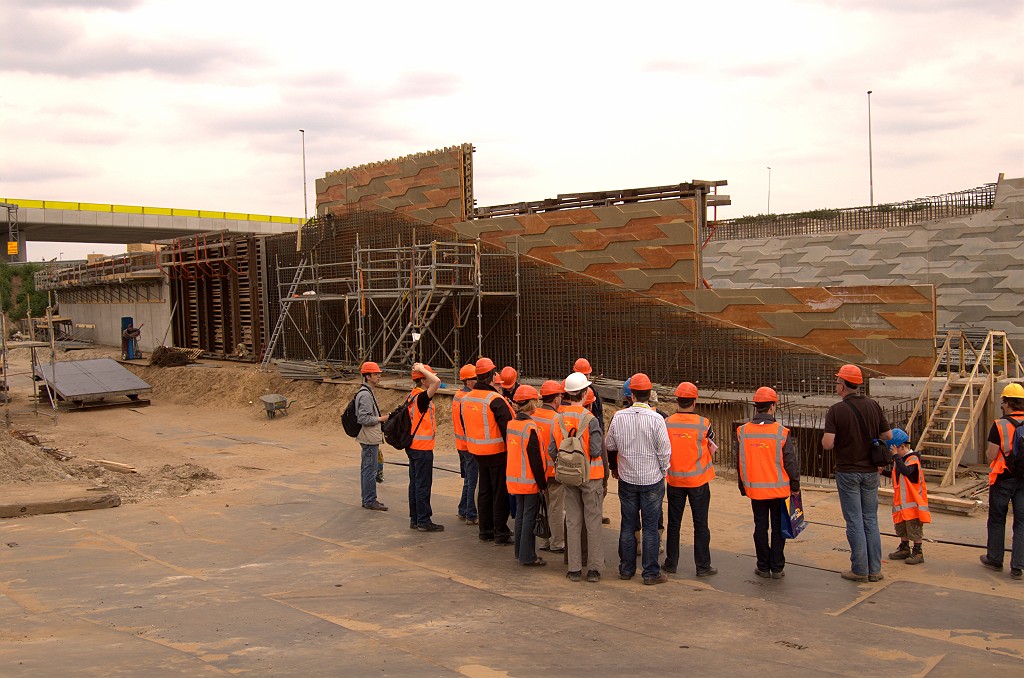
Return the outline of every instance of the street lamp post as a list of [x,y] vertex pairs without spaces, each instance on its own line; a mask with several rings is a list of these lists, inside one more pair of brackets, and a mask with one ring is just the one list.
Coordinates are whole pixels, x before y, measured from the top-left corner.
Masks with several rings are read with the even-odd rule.
[[773,169],[769,166],[767,167],[768,173],[768,182],[767,205],[767,212],[770,216],[771,212],[770,206],[771,186],[771,169]]
[[873,162],[871,118],[871,97],[872,91],[868,89],[867,93],[868,115],[868,129],[869,151],[869,195],[870,205],[872,208],[874,204],[873,195]]
[[299,129],[301,136],[302,153],[303,175],[303,185],[304,207],[304,222],[308,220],[308,208],[307,189],[306,166],[305,152],[304,133],[304,129]]

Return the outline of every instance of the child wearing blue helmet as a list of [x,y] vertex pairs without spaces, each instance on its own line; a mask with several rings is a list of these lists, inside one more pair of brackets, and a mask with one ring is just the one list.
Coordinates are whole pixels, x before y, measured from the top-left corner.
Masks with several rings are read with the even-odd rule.
[[[890,450],[893,454],[892,480],[894,493],[892,514],[896,532],[901,539],[898,549],[888,555],[890,560],[902,560],[907,564],[916,565],[924,562],[922,547],[923,537],[923,523],[932,522],[928,505],[926,483],[919,454],[910,448],[908,434],[902,429],[894,428],[889,443]],[[912,540],[913,550],[909,547]]]

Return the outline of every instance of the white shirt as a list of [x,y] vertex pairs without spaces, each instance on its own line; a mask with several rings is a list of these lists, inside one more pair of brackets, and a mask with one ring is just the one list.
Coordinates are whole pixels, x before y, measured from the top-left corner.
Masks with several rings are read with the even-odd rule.
[[650,485],[664,480],[671,459],[671,447],[665,422],[661,415],[644,403],[635,403],[632,407],[615,412],[605,438],[606,449],[618,451],[618,475],[621,480],[636,485]]

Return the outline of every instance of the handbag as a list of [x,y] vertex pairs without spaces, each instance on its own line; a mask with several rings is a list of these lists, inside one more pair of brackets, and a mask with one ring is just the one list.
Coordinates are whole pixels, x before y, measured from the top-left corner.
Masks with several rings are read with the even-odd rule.
[[858,421],[863,434],[868,443],[869,449],[869,455],[871,463],[876,466],[886,466],[891,460],[891,455],[887,444],[883,441],[872,438],[869,433],[865,422],[862,415],[856,407],[847,400],[842,401],[851,408]]
[[806,529],[807,524],[803,510],[801,494],[798,492],[793,494],[785,500],[785,505],[786,511],[782,513],[781,527],[782,535],[787,539],[795,539]]
[[550,539],[551,535],[546,500],[543,494],[540,494],[540,502],[536,518],[533,527],[533,532],[536,537],[543,539]]

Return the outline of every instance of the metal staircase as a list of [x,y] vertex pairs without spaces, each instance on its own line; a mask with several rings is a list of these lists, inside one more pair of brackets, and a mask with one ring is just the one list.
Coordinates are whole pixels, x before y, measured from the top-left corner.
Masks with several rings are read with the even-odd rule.
[[[927,412],[926,422],[914,448],[921,456],[926,476],[940,479],[939,487],[947,487],[953,484],[957,467],[970,447],[977,449],[978,424],[994,395],[995,381],[1014,373],[1019,380],[1022,370],[1020,360],[1009,344],[1004,332],[990,331],[979,349],[961,331],[948,333],[916,405],[905,426],[908,433],[919,412]],[[937,396],[933,398],[933,393],[942,379],[942,384]]]

